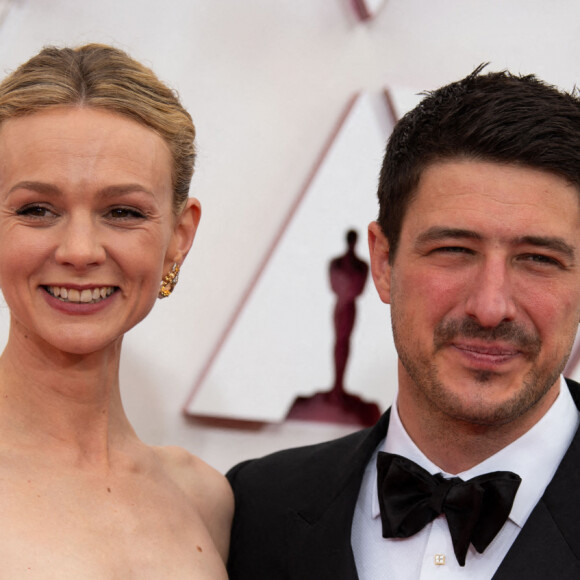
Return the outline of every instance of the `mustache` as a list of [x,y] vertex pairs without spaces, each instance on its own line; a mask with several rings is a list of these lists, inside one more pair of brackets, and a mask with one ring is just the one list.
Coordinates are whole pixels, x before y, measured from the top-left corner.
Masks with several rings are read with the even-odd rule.
[[472,318],[467,318],[460,320],[454,319],[441,321],[436,327],[434,333],[434,343],[436,351],[458,338],[478,339],[487,342],[503,341],[532,357],[540,352],[542,343],[541,339],[537,333],[530,331],[518,323],[510,321],[504,321],[492,328],[484,327]]

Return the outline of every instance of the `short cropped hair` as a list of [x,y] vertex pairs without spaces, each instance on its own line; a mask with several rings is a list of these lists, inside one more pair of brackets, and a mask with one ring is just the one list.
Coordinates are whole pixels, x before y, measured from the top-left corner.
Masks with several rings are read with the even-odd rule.
[[173,207],[176,214],[182,209],[187,201],[195,160],[195,128],[190,115],[181,104],[176,93],[159,80],[152,70],[144,66],[119,49],[101,44],[89,44],[76,48],[47,47],[18,68],[0,83],[0,126],[6,120],[31,114],[56,106],[85,106],[108,111],[128,117],[153,130],[164,139],[171,152],[172,162]]
[[425,94],[425,98],[397,123],[388,142],[379,181],[378,193],[380,210],[378,221],[389,243],[391,264],[395,257],[404,217],[426,167],[436,162],[454,159],[463,159],[494,162],[534,168],[558,175],[580,189],[580,99],[577,91],[564,92],[540,80],[533,75],[517,76],[506,71],[480,74],[485,65],[481,65],[466,78]]

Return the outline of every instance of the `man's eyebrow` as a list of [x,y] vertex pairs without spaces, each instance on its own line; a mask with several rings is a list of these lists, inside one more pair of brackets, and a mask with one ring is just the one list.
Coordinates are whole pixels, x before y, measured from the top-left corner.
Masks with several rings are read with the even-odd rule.
[[[562,238],[555,236],[546,236],[526,235],[509,241],[514,245],[529,245],[554,251],[562,255],[572,261],[575,261],[576,255],[576,248],[568,243]],[[461,239],[482,240],[483,236],[476,232],[460,228],[453,228],[437,226],[433,226],[418,236],[416,240],[416,245],[450,239]]]
[[517,239],[515,243],[530,245],[552,250],[563,255],[572,261],[575,261],[576,253],[575,247],[570,245],[566,241],[559,237],[545,236],[524,236]]
[[418,236],[416,240],[416,245],[439,241],[445,239],[464,239],[481,240],[482,236],[476,232],[460,228],[454,228],[437,226],[433,226]]

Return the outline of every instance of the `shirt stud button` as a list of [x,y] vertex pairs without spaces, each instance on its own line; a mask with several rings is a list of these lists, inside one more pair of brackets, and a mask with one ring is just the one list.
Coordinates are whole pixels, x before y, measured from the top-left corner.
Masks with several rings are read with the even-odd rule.
[[434,563],[435,565],[440,566],[445,565],[445,561],[446,559],[444,554],[435,554],[434,559]]

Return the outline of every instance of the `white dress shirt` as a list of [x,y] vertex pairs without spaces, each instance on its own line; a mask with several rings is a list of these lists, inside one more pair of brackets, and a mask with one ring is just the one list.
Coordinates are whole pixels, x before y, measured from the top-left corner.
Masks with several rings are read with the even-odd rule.
[[571,442],[580,422],[580,414],[562,377],[560,393],[546,414],[527,432],[514,442],[476,466],[456,475],[464,480],[486,473],[502,470],[513,471],[522,478],[509,518],[484,553],[480,554],[470,545],[464,567],[458,566],[445,516],[440,516],[412,537],[403,539],[383,539],[378,496],[376,459],[379,450],[406,456],[432,474],[439,473],[451,477],[430,461],[413,442],[403,427],[397,411],[396,400],[392,407],[387,436],[374,453],[365,471],[354,514],[351,539],[359,580],[378,580],[382,578],[393,580],[467,579],[472,580],[489,580],[496,571],[554,474]]

